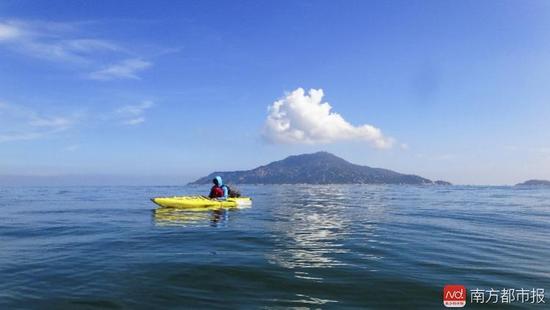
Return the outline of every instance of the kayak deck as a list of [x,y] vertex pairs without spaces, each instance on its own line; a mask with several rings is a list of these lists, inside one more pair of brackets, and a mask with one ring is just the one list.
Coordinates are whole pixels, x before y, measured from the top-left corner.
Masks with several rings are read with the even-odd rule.
[[173,208],[194,209],[231,208],[242,206],[250,205],[252,202],[251,198],[247,197],[232,198],[228,198],[224,200],[211,199],[207,197],[203,196],[175,196],[171,197],[160,197],[152,198],[151,201],[158,205],[162,207]]

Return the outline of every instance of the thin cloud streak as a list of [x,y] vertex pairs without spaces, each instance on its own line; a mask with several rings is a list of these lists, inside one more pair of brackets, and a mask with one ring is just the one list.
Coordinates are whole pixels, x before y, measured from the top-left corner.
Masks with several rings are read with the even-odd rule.
[[41,115],[35,111],[22,106],[0,102],[0,143],[5,142],[27,140],[33,140],[47,137],[59,133],[63,132],[73,127],[79,116],[45,116]]
[[79,34],[76,27],[71,24],[67,23],[35,22],[11,21],[0,21],[0,44],[17,52],[33,58],[38,58],[50,61],[76,63],[92,63],[96,53],[109,52],[119,52],[123,49],[112,42],[99,39],[88,38]]
[[[19,141],[37,140],[52,137],[68,131],[75,127],[83,117],[82,113],[77,113],[61,115],[55,115],[42,113],[24,106],[0,101],[0,143]],[[122,125],[129,126],[137,126],[146,122],[146,111],[155,106],[154,102],[146,100],[138,104],[124,106],[114,111],[108,119],[103,119],[102,121],[116,122]]]
[[100,70],[91,73],[89,76],[90,79],[101,80],[126,79],[141,79],[137,74],[139,72],[147,69],[153,65],[149,62],[138,59],[127,59],[119,63],[114,64]]
[[132,119],[124,121],[123,120],[123,124],[132,126],[134,125],[138,125],[145,122],[145,118],[143,117],[139,117],[137,118]]
[[121,124],[131,126],[135,126],[144,123],[146,119],[145,116],[145,112],[156,105],[151,101],[143,101],[142,103],[134,105],[128,105],[120,108],[115,111],[116,117],[120,120]]
[[16,27],[7,23],[4,23],[0,22],[0,42],[2,41],[6,41],[15,39],[21,36],[21,30]]
[[[112,41],[90,37],[83,34],[78,25],[73,23],[33,22],[14,20],[0,20],[0,46],[26,56],[61,63],[66,66],[71,65],[88,72],[83,75],[87,78],[97,80],[132,79],[136,80],[140,78],[137,73],[151,67],[152,63],[144,60],[139,57],[128,58],[127,56],[136,54]],[[111,65],[105,65],[105,59],[110,59]],[[128,59],[119,60],[124,57]]]

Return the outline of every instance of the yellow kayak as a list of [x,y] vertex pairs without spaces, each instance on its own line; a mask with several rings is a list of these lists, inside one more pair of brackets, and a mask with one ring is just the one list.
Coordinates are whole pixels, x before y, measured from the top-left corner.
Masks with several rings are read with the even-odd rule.
[[194,209],[198,209],[227,208],[231,208],[250,205],[252,202],[251,198],[247,197],[232,198],[228,198],[224,200],[211,199],[207,197],[203,196],[175,196],[173,197],[162,197],[152,198],[151,200],[158,205],[162,207],[175,208]]

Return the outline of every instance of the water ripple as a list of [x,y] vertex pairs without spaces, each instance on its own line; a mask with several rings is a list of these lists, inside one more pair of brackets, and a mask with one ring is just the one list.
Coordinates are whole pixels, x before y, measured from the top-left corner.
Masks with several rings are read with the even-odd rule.
[[198,212],[158,209],[147,199],[153,196],[202,193],[206,189],[200,186],[178,187],[57,187],[0,188],[0,207],[4,213],[0,221],[0,308],[175,308],[184,306],[192,308],[398,308],[405,303],[412,308],[440,307],[442,285],[450,283],[459,283],[471,287],[550,288],[549,260],[550,254],[550,191],[537,188],[451,186],[324,186],[293,185],[269,186],[243,185],[240,190],[254,197],[253,207],[247,209]]

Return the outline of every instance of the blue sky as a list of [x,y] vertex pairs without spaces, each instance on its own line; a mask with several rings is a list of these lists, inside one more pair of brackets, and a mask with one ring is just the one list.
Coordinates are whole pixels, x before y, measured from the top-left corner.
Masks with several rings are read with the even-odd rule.
[[294,154],[326,150],[353,162],[463,184],[511,184],[531,178],[550,178],[550,3],[546,1],[103,1],[1,1],[0,6],[0,173],[5,183],[45,179],[49,176],[68,176],[65,183],[75,184],[104,175],[102,182],[145,183],[158,184],[186,182],[215,170],[247,169]]

